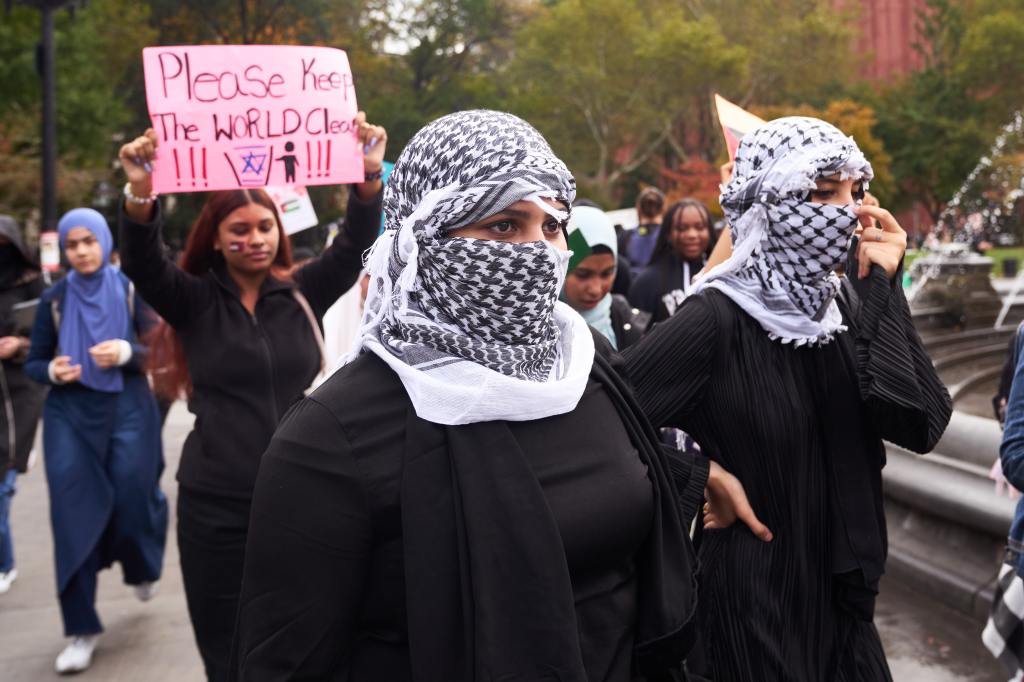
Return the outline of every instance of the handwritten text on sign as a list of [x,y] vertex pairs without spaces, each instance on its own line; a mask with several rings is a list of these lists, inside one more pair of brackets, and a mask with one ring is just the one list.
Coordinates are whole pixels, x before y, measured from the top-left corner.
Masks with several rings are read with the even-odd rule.
[[270,185],[320,185],[362,181],[364,173],[362,155],[353,121],[358,111],[350,67],[345,52],[331,48],[294,46],[180,46],[144,48],[143,55],[148,108],[160,144],[153,174],[155,191],[162,193],[217,190]]

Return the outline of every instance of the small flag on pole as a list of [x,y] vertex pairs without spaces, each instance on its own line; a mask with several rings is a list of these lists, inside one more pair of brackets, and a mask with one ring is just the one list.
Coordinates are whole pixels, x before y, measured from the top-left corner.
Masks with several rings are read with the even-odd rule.
[[744,135],[765,122],[765,121],[715,93],[716,108],[728,149],[730,161],[734,160],[739,143]]

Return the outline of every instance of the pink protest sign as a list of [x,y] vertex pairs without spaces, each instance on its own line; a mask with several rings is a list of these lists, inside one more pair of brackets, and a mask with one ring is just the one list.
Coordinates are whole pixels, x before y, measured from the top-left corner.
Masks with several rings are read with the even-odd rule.
[[153,171],[154,190],[161,193],[204,191],[276,185],[321,185],[362,181],[364,176],[363,161],[353,121],[358,111],[351,72],[345,52],[333,48],[294,46],[210,46],[145,47],[143,53],[148,109],[160,143]]

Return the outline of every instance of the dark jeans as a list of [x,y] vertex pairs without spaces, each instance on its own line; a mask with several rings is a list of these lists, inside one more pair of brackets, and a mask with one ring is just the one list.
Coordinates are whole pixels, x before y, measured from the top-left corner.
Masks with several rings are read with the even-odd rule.
[[17,473],[15,469],[11,468],[4,473],[0,473],[0,573],[5,573],[14,568],[13,542],[10,527],[10,508],[12,499],[16,491],[16,479]]
[[179,487],[177,503],[177,536],[187,604],[197,644],[210,682],[229,680],[229,658],[238,605],[250,508],[250,500],[213,496]]

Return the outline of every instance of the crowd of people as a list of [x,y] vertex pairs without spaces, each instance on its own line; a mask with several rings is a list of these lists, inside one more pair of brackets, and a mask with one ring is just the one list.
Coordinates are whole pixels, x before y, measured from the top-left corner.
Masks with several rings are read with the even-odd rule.
[[[161,156],[152,130],[125,144],[118,157],[127,181],[118,216],[121,270],[110,266],[112,235],[103,215],[81,207],[60,220],[60,242],[70,270],[47,290],[12,220],[0,220],[0,350],[8,441],[0,452],[0,593],[15,579],[8,509],[41,413],[59,600],[68,642],[55,661],[58,673],[88,669],[102,628],[95,606],[97,573],[116,562],[140,600],[152,598],[161,575],[168,522],[158,401],[185,399],[195,418],[177,470],[177,539],[188,612],[208,680],[522,680],[605,681],[891,680],[872,612],[887,554],[881,483],[883,438],[920,453],[932,449],[948,423],[952,404],[912,324],[899,277],[907,236],[889,212],[863,201],[873,168],[852,139],[822,120],[779,118],[744,136],[721,190],[728,235],[718,240],[710,209],[695,198],[670,203],[653,187],[638,197],[639,226],[620,235],[600,206],[577,196],[574,176],[530,123],[502,112],[466,110],[428,123],[401,151],[386,185],[380,181],[388,134],[359,115],[366,178],[349,192],[346,226],[322,254],[297,265],[274,202],[260,189],[210,192],[177,262],[167,257],[161,233],[165,215],[150,174]],[[339,359],[324,335],[324,315],[358,282],[350,345]],[[36,298],[34,320],[15,314]]]

